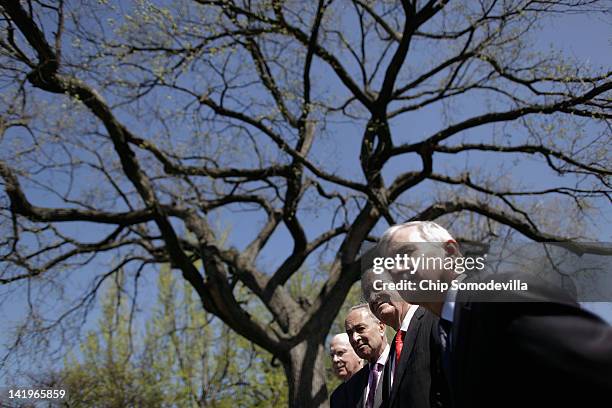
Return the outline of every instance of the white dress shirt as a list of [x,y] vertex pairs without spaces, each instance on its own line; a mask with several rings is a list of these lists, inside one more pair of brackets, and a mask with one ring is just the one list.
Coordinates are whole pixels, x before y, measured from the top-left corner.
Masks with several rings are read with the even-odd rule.
[[[411,320],[419,306],[417,305],[411,304],[404,318],[399,330],[407,332],[410,324]],[[393,364],[391,374],[391,387],[392,387],[395,374],[396,364]],[[394,349],[393,350],[393,358],[395,358],[395,344],[393,344]]]
[[[446,320],[452,324],[454,320],[454,315],[456,298],[458,293],[457,290],[449,289],[446,293],[445,300],[442,307],[441,311],[440,318]],[[461,282],[466,278],[466,274],[460,274],[454,279],[458,282]]]

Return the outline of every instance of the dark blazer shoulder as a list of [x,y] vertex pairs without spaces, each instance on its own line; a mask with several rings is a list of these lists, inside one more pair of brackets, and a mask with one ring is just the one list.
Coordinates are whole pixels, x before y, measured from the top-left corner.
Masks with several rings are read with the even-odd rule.
[[[446,385],[440,369],[439,355],[438,316],[423,307],[419,307],[411,319],[404,341],[404,347],[395,373],[396,377],[384,403],[385,407],[398,408],[402,407],[419,408],[427,408],[445,406],[446,396]],[[385,377],[386,384],[390,383],[390,378]]]
[[342,382],[331,394],[330,399],[330,407],[333,408],[341,408],[346,406],[345,403],[345,393],[346,383]]
[[[508,273],[502,278],[519,278],[529,284],[529,291],[508,293],[505,301],[489,302],[478,302],[472,297],[458,294],[453,327],[451,366],[455,367],[451,381],[456,407],[480,408],[488,406],[490,399],[507,391],[506,384],[513,384],[516,392],[509,393],[501,406],[518,406],[528,395],[534,406],[594,406],[595,402],[610,395],[612,386],[612,328],[598,317],[583,309],[567,294],[554,285],[522,274]],[[464,298],[470,301],[461,302]]]
[[347,390],[363,389],[366,385],[368,380],[369,374],[369,364],[366,364],[346,382]]
[[339,385],[330,397],[330,404],[331,408],[355,408],[359,406],[363,396],[363,392],[366,388],[369,374],[369,366],[366,364],[346,382]]
[[348,404],[347,397],[347,383],[343,382],[333,391],[330,397],[330,408],[343,408],[348,407],[347,402]]

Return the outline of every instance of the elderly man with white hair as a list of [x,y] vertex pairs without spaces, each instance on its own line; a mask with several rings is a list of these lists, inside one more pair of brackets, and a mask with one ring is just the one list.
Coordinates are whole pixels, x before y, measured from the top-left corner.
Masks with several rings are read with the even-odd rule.
[[[443,267],[462,257],[459,247],[449,232],[434,222],[410,222],[387,229],[377,246],[376,258],[402,260],[404,256],[423,260],[409,266],[396,264],[387,270],[394,283],[404,280],[412,283],[410,289],[398,291],[404,301],[419,304],[440,317],[439,330],[444,368],[454,408],[513,407],[580,407],[609,405],[612,397],[612,328],[596,316],[584,310],[560,289],[529,276],[509,273],[493,276],[498,282],[519,277],[529,283],[529,291],[508,290],[495,299],[490,294],[451,289],[453,281],[461,280],[464,287],[482,278],[477,274],[459,274],[453,268]],[[436,285],[443,290],[425,291],[421,282]]]
[[334,335],[330,343],[330,356],[332,360],[332,368],[335,375],[344,382],[348,381],[350,377],[362,368],[362,359],[359,358],[351,346],[348,335],[345,333]]

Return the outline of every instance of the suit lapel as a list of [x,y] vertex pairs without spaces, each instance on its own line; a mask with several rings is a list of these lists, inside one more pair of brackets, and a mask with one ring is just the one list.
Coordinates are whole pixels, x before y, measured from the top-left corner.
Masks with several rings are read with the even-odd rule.
[[[416,341],[420,327],[422,318],[425,312],[423,308],[419,307],[415,312],[411,320],[405,336],[399,363],[395,369],[394,379],[389,400],[389,406],[391,406],[398,392],[399,386],[408,365],[409,360],[412,353],[415,348]],[[395,350],[394,343],[389,355],[389,358],[395,358]]]
[[389,398],[391,395],[391,375],[395,366],[395,337],[398,334],[396,333],[391,343],[391,347],[389,351],[389,355],[385,363],[385,367],[383,371],[383,381],[382,385],[383,395],[383,406],[388,408],[389,404]]
[[[451,360],[451,378],[450,391],[460,393],[463,388],[462,382],[465,377],[459,374],[465,366],[468,355],[468,351],[466,348],[470,341],[469,337],[471,332],[471,316],[472,304],[468,301],[467,296],[460,296],[465,294],[459,293],[456,304],[452,329],[451,352],[450,358]],[[453,398],[459,397],[453,394]]]
[[365,387],[361,390],[360,395],[360,397],[356,405],[354,406],[357,407],[361,408],[365,407],[366,397],[365,393],[366,389],[366,387]]
[[391,394],[391,383],[392,373],[395,366],[395,352],[394,348],[396,333],[391,344],[391,348],[384,368],[383,375],[383,401],[388,403],[384,406],[389,406],[388,402]]
[[384,378],[379,378],[378,386],[377,386],[374,398],[374,407],[377,408],[381,407],[383,399],[383,388]]
[[359,383],[360,391],[358,394],[360,398],[355,406],[358,407],[365,407],[366,398],[365,394],[369,377],[370,365],[369,363],[364,366],[364,369],[365,367],[364,373]]
[[362,368],[346,383],[345,392],[345,407],[363,407],[365,403],[364,393],[367,386],[369,371],[369,364],[367,364]]

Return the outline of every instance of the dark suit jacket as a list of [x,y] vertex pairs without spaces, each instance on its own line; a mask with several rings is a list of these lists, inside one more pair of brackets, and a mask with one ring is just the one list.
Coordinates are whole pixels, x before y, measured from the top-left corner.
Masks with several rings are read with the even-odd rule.
[[419,307],[412,318],[405,336],[404,344],[393,382],[393,386],[389,389],[392,368],[395,364],[395,351],[394,347],[395,339],[392,343],[388,361],[386,365],[383,380],[383,407],[390,408],[420,408],[443,407],[448,406],[449,397],[446,381],[441,368],[441,359],[438,330],[438,318],[423,307]]
[[[520,292],[507,294],[504,303],[487,303],[478,301],[478,296],[464,291],[458,294],[451,334],[450,385],[454,408],[509,407],[582,407],[607,406],[612,404],[612,328],[596,316],[582,309],[564,293],[531,278],[523,278],[530,286],[528,295]],[[522,302],[526,297],[540,302]],[[519,278],[524,275],[513,274],[512,278]]]
[[330,397],[330,408],[362,408],[364,403],[363,397],[364,391],[367,386],[369,375],[369,365],[366,364],[346,382],[339,385]]

